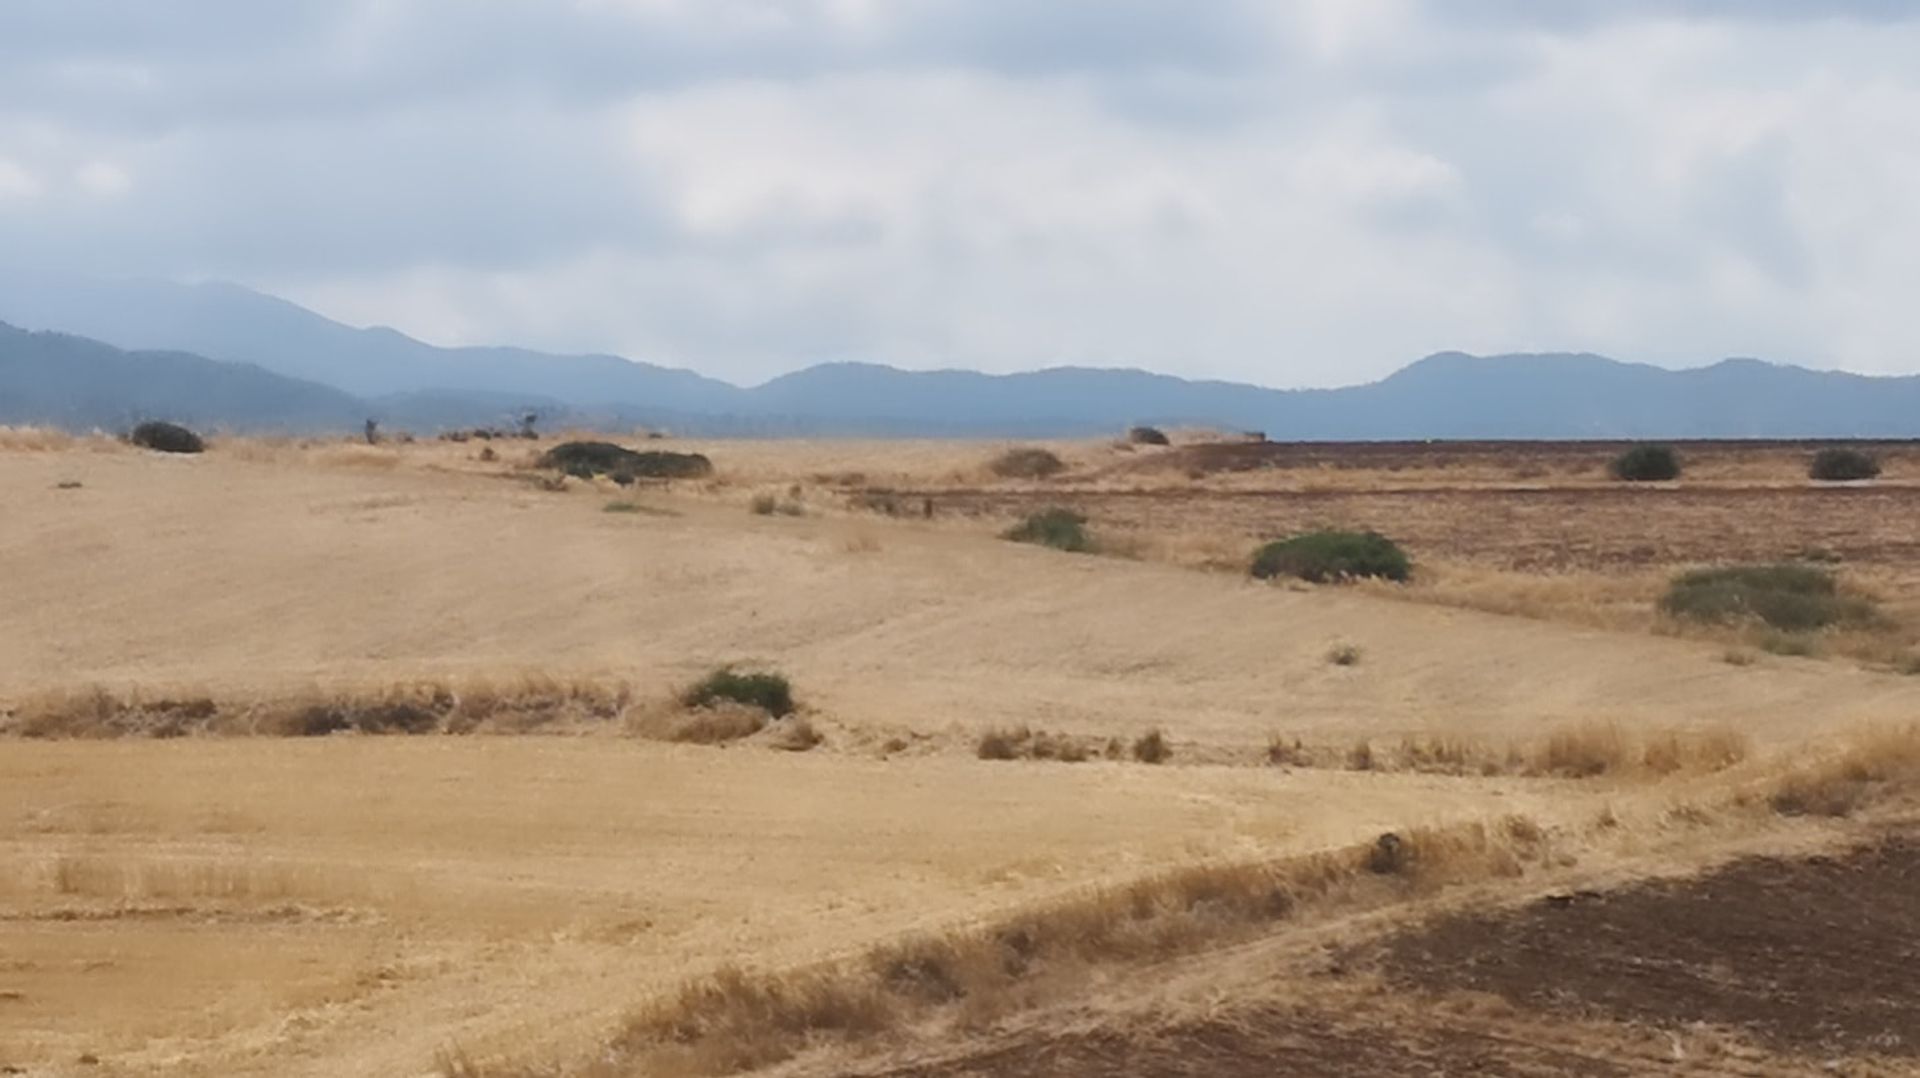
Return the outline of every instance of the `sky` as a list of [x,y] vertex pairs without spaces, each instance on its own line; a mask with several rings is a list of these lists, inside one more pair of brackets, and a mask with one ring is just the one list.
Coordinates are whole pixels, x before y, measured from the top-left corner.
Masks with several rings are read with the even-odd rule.
[[1920,372],[1920,4],[1898,0],[452,0],[7,0],[0,2],[0,270],[243,282],[355,324],[387,324],[430,341],[613,352],[749,383],[829,359],[1007,371],[1062,364],[1125,366],[1283,387],[1371,381],[1431,351],[1590,351],[1677,367],[1741,355],[1871,373]]

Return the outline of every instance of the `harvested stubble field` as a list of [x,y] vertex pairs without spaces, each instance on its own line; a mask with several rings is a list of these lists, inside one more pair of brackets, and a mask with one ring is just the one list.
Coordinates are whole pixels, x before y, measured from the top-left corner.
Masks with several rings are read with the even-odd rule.
[[[1410,1073],[1436,1058],[1468,1071],[1540,1028],[1579,1042],[1512,1061],[1526,1073],[1592,1073],[1593,1044],[1665,1045],[1660,1014],[1611,1018],[1459,1003],[1482,986],[1427,983],[1368,950],[1436,909],[1517,909],[1544,891],[1613,889],[1653,873],[1686,878],[1743,850],[1790,858],[1846,848],[1865,826],[1898,826],[1919,752],[1894,735],[1858,762],[1781,778],[1858,727],[1920,715],[1920,681],[1834,662],[1723,663],[1721,642],[1508,618],[1348,588],[1286,588],[1145,558],[1079,557],[995,539],[1009,506],[1070,494],[1099,528],[1149,531],[1115,507],[1170,513],[1169,536],[1271,537],[1221,507],[1261,501],[1248,483],[1287,484],[1286,470],[1189,479],[1174,450],[1060,445],[1068,472],[1048,482],[987,479],[992,445],[704,442],[714,478],[621,491],[606,480],[539,483],[523,464],[539,449],[215,441],[203,458],[161,458],[100,441],[14,433],[0,440],[0,551],[8,592],[0,633],[0,1066],[34,1074],[716,1073],[747,1062],[807,1073],[1097,1073],[1166,1046],[1167,1073],[1201,1073],[1242,1047],[1297,1050],[1327,1073]],[[769,730],[720,747],[656,741],[684,685],[728,662],[783,671],[823,744],[803,754]],[[1089,748],[1087,761],[977,759],[981,735],[1012,728]],[[1792,1073],[1805,1052],[1731,1031],[1720,1056]],[[1732,451],[1715,483],[1763,491],[1797,448],[1757,464]],[[1367,1037],[1364,1022],[1423,1009],[1429,996],[1447,1003],[1403,1042]],[[1421,467],[1470,491],[1505,463],[1483,456]],[[1158,767],[1101,749],[1157,730],[1173,754]],[[897,520],[867,508],[874,487],[927,492]],[[1898,1050],[1848,1041],[1833,1052],[1898,1074]],[[1194,1025],[1216,983],[1242,985],[1244,1006]],[[1561,527],[1606,532],[1641,516],[1582,515],[1575,491]],[[345,715],[332,737],[241,736],[315,728],[286,716]],[[749,499],[768,490],[797,512],[756,516]],[[1344,467],[1360,499],[1380,475]],[[1337,942],[1344,974],[1312,969]],[[1394,532],[1429,558],[1412,520]],[[1913,946],[1895,924],[1877,946]],[[433,735],[367,736],[354,726]]]

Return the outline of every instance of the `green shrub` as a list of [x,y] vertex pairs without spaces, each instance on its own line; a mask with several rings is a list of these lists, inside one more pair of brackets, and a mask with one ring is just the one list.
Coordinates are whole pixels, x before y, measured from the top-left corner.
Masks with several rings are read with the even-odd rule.
[[1069,509],[1051,508],[1029,516],[1021,523],[1003,534],[1004,538],[1017,542],[1032,543],[1070,552],[1091,552],[1093,544],[1084,527],[1088,519]]
[[991,471],[1002,478],[1023,479],[1044,479],[1056,475],[1065,470],[1066,465],[1057,455],[1046,449],[1029,447],[1011,449],[999,455],[988,465]]
[[1869,623],[1875,619],[1874,606],[1869,599],[1841,594],[1831,570],[1801,563],[1710,568],[1688,571],[1674,578],[1660,604],[1662,610],[1673,617],[1700,622],[1726,624],[1753,621],[1787,633],[1806,632],[1835,625]]
[[1351,666],[1358,665],[1362,656],[1361,650],[1358,646],[1348,643],[1340,643],[1332,647],[1327,654],[1327,660],[1330,664],[1338,666]]
[[792,713],[795,708],[789,681],[779,674],[766,672],[740,673],[728,666],[713,672],[683,693],[682,703],[691,708],[705,707],[724,700],[758,708],[777,719]]
[[136,425],[128,435],[128,441],[133,445],[161,452],[180,454],[197,454],[203,452],[205,447],[203,439],[194,432],[180,425],[159,421],[148,421]]
[[539,458],[540,467],[556,469],[575,478],[590,479],[597,475],[607,475],[623,485],[631,484],[636,478],[702,478],[713,473],[711,461],[702,454],[661,451],[635,451],[612,443],[593,441],[576,441],[556,445]]
[[1610,472],[1617,479],[1628,481],[1662,481],[1676,479],[1681,474],[1681,463],[1673,448],[1661,445],[1636,445],[1623,452],[1611,463]]
[[1142,425],[1133,427],[1128,431],[1128,442],[1137,445],[1144,445],[1165,446],[1170,444],[1170,440],[1164,432],[1155,427]]
[[1820,450],[1812,458],[1809,468],[1809,478],[1820,481],[1851,481],[1875,478],[1882,472],[1878,460],[1856,449],[1834,447]]
[[762,493],[754,495],[750,502],[750,510],[754,515],[769,516],[774,514],[778,506],[778,500],[775,495],[768,493]]
[[1330,582],[1363,577],[1383,578],[1394,581],[1406,581],[1410,574],[1410,563],[1406,554],[1392,541],[1375,532],[1320,531],[1298,535],[1266,545],[1257,552],[1251,567],[1252,575],[1261,579],[1288,576],[1314,582]]

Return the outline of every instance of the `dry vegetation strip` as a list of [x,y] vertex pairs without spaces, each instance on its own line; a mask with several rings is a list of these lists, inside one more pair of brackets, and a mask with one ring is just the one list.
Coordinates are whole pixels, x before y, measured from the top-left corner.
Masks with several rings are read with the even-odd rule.
[[[1084,982],[1093,966],[1155,962],[1245,939],[1312,911],[1350,911],[1425,895],[1452,884],[1516,875],[1564,859],[1563,839],[1522,816],[1385,834],[1373,842],[1317,854],[1267,861],[1193,866],[1062,899],[1001,921],[890,944],[853,959],[794,970],[756,972],[731,966],[642,1007],[584,1075],[598,1077],[646,1074],[724,1075],[768,1065],[824,1044],[858,1044],[943,1015],[961,1027],[976,1025]],[[1848,815],[1920,788],[1920,726],[1875,731],[1830,757],[1774,769],[1717,797],[1717,805],[1684,805],[1667,813],[1671,818],[1704,819],[1713,811]],[[534,1071],[484,1067],[462,1058],[448,1058],[443,1069],[452,1077],[532,1075]],[[1618,825],[1610,809],[1594,826],[1603,833]]]

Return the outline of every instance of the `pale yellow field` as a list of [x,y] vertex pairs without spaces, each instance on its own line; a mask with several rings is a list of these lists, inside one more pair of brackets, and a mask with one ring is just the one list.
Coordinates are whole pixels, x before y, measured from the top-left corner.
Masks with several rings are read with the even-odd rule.
[[[241,699],[439,679],[542,677],[632,683],[644,704],[721,662],[765,663],[786,672],[827,743],[810,754],[660,744],[573,726],[569,736],[0,742],[0,1064],[38,1073],[369,1075],[433,1074],[437,1052],[572,1061],[592,1052],[635,1004],[729,963],[773,969],[857,952],[911,930],[936,931],[1181,865],[1331,849],[1398,828],[1519,814],[1548,827],[1576,827],[1615,800],[1651,804],[1639,778],[1575,781],[1265,768],[1272,734],[1329,744],[1422,737],[1529,746],[1573,724],[1615,723],[1635,737],[1671,730],[1738,730],[1766,755],[1866,722],[1920,714],[1920,680],[1786,658],[1730,667],[1718,645],[1496,617],[1333,589],[1288,589],[1151,562],[1079,557],[1005,543],[973,522],[880,519],[820,503],[805,517],[749,515],[747,493],[803,468],[936,473],[972,468],[991,446],[715,444],[716,483],[630,494],[595,485],[540,491],[505,460],[482,466],[471,446],[366,447],[229,444],[199,458],[167,458],[84,442],[0,451],[0,709],[81,687]],[[1164,728],[1176,750],[1171,766],[978,761],[971,750],[980,729],[1014,724],[1103,738]],[[1362,649],[1353,667],[1326,661],[1335,642]],[[616,497],[638,500],[643,513],[603,512]]]

